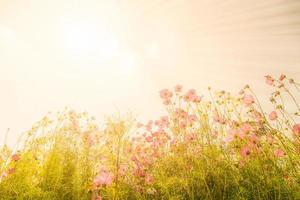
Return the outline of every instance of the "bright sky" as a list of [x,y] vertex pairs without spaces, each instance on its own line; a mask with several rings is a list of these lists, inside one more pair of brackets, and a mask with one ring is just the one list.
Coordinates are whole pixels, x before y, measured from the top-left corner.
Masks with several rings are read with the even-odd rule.
[[1,94],[0,107],[0,141],[3,141],[6,130],[10,128],[8,139],[9,144],[14,144],[18,135],[29,128],[49,111],[60,111],[66,106],[81,111],[87,111],[98,118],[118,112],[124,113],[130,111],[145,119],[154,117],[163,112],[157,92],[162,88],[180,83],[187,87],[194,87],[201,92],[210,85],[218,89],[227,89],[236,91],[247,83],[252,85],[261,97],[265,92],[266,86],[261,86],[264,75],[268,73],[278,75],[283,72],[300,80],[300,1],[294,0],[232,0],[226,1],[214,0],[95,0],[75,1],[71,0],[0,0],[0,90]]

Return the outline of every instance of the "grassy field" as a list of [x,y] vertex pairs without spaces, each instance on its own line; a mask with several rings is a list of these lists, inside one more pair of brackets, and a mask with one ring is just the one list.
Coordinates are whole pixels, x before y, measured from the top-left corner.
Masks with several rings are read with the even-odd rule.
[[35,124],[21,139],[16,149],[11,149],[5,145],[0,148],[0,200],[27,199],[63,200],[140,199],[206,199],[210,200],[261,199],[269,200],[284,199],[300,199],[300,112],[299,103],[300,85],[294,80],[281,75],[278,79],[270,76],[265,76],[265,82],[270,88],[270,104],[273,110],[264,110],[250,87],[246,86],[237,94],[233,95],[225,91],[213,91],[209,88],[209,97],[202,97],[193,89],[184,90],[180,84],[171,89],[162,89],[159,94],[166,109],[165,116],[146,122],[140,122],[132,116],[112,116],[100,124],[86,113],[78,113],[69,109],[56,113],[51,113]]

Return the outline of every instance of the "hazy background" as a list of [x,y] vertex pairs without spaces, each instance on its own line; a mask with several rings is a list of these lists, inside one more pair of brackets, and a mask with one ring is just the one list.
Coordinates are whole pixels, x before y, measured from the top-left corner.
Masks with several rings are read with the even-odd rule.
[[300,0],[147,0],[86,0],[82,1],[68,0],[0,0],[0,141],[3,141],[6,130],[10,128],[8,139],[9,144],[15,143],[17,135],[30,128],[32,124],[50,111],[60,111],[66,106],[81,111],[86,111],[100,118],[110,113],[131,111],[143,119],[154,117],[163,112],[157,92],[163,87],[171,87],[177,83],[181,83],[186,87],[195,87],[201,94],[209,85],[219,89],[228,89],[234,92],[248,83],[252,85],[259,96],[266,96],[266,87],[263,82],[263,75],[268,74],[278,75],[283,72],[300,80]]

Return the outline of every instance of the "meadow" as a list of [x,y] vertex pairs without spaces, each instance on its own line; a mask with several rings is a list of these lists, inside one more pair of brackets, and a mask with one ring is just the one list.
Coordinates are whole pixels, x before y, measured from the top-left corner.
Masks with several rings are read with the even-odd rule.
[[108,117],[104,122],[100,123],[86,112],[80,113],[70,109],[55,113],[51,113],[33,125],[31,129],[22,136],[16,148],[12,149],[5,145],[0,148],[0,200],[104,200],[108,199],[117,200],[167,199],[240,200],[251,199],[255,200],[300,199],[300,101],[298,100],[300,92],[300,84],[293,79],[282,75],[277,78],[267,75],[263,84],[267,84],[270,89],[270,97],[268,101],[272,109],[266,110],[248,84],[237,95],[224,91],[218,91],[208,88],[209,96],[202,96],[194,89],[186,89],[177,84],[174,88],[160,90],[159,95],[165,107],[165,115],[142,123],[132,115]]

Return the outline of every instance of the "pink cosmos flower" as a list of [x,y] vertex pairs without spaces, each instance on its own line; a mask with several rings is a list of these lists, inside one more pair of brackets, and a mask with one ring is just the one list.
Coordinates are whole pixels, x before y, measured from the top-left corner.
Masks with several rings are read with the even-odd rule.
[[163,99],[168,99],[172,97],[173,95],[173,93],[167,89],[164,89],[160,91],[160,97]]
[[265,76],[265,81],[267,84],[272,86],[274,82],[274,80],[270,75],[266,75],[268,76]]
[[15,173],[15,168],[9,168],[8,170],[8,174],[12,174]]
[[262,120],[262,114],[260,112],[256,111],[254,111],[254,115],[256,122],[261,122]]
[[167,116],[162,116],[161,119],[162,124],[166,127],[168,127],[170,122],[169,121],[169,117]]
[[275,112],[277,111],[272,111],[269,115],[269,119],[273,121],[274,119],[275,121],[278,117],[277,113]]
[[243,123],[241,127],[241,131],[245,134],[247,134],[252,130],[252,126],[248,123]]
[[147,136],[146,139],[147,142],[152,142],[153,140],[152,136]]
[[153,182],[153,176],[151,174],[147,174],[145,178],[146,185],[147,184],[152,184]]
[[274,155],[277,157],[281,157],[285,156],[285,152],[281,149],[278,149],[274,151]]
[[101,170],[100,172],[95,178],[93,182],[94,186],[97,187],[105,185],[111,185],[113,181],[113,174],[107,170],[105,169]]
[[195,122],[197,120],[197,116],[193,114],[188,116],[188,120],[191,122]]
[[282,81],[286,78],[286,75],[282,74],[281,73],[279,80]]
[[164,105],[170,105],[172,103],[170,99],[165,99],[163,102]]
[[182,90],[182,85],[176,85],[174,88],[175,92],[180,93]]
[[253,144],[257,144],[259,140],[258,136],[255,134],[250,134],[249,137],[249,142]]
[[16,162],[16,161],[20,160],[20,156],[17,152],[16,154],[13,154],[11,158],[12,160]]
[[124,165],[120,165],[118,172],[119,172],[120,176],[124,176],[125,175],[128,168],[128,166],[123,164]]
[[214,122],[219,122],[217,123],[225,124],[225,120],[222,116],[221,117],[217,111],[214,111],[213,114],[213,118]]
[[5,178],[9,175],[5,172],[3,172],[0,177],[0,180]]
[[196,91],[193,89],[191,89],[188,91],[187,92],[184,96],[184,100],[187,102],[195,101],[193,100],[195,99],[197,95],[196,96]]
[[250,156],[251,152],[249,147],[245,146],[241,148],[240,152],[241,156],[245,158],[246,157]]
[[243,98],[243,101],[246,106],[250,106],[254,103],[254,99],[252,95],[248,94],[245,94]]
[[185,139],[190,142],[191,142],[197,139],[197,134],[195,133],[188,133],[190,134],[186,134]]
[[293,132],[295,135],[299,135],[300,133],[300,123],[296,124],[293,126]]
[[226,137],[225,136],[224,141],[226,143],[230,143],[234,140],[234,136],[232,135],[230,135]]
[[184,120],[185,121],[181,121],[179,125],[179,127],[183,129],[186,128],[187,124],[188,123]]

